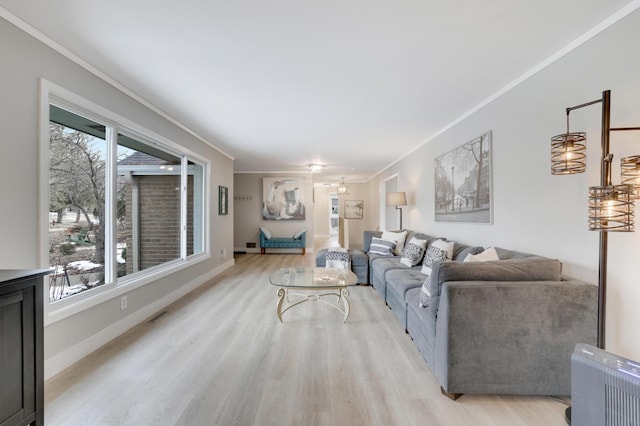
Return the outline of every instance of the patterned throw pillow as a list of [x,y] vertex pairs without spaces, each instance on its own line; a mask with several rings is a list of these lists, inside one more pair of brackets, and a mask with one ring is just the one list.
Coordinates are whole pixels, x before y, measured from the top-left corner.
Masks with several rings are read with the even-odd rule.
[[350,270],[351,268],[351,256],[346,248],[330,248],[327,250],[325,262],[326,268],[334,268]]
[[409,243],[403,248],[402,254],[401,263],[407,266],[412,267],[419,264],[423,257],[425,250],[427,240],[423,240],[413,237]]
[[419,297],[419,306],[422,308],[428,307],[430,302],[431,296],[431,292],[429,291],[430,281],[430,276],[429,277],[428,275],[423,283]]
[[396,245],[394,242],[382,239],[382,238],[373,237],[370,246],[369,253],[377,254],[385,256],[393,256]]
[[453,253],[454,242],[447,242],[443,240],[436,240],[429,246],[425,254],[421,272],[426,275],[430,275],[432,268],[434,262],[439,261],[451,260]]

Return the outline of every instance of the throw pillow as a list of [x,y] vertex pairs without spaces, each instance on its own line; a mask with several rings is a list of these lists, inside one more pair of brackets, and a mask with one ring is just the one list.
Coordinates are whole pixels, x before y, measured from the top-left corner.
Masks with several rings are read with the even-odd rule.
[[385,240],[381,238],[373,237],[371,243],[369,253],[377,254],[385,256],[394,256],[394,251],[396,244],[392,241]]
[[400,232],[396,232],[384,231],[382,235],[382,239],[389,241],[393,241],[395,244],[394,255],[401,255],[404,246],[407,233],[406,231]]
[[442,240],[436,240],[428,247],[425,255],[422,267],[421,272],[426,275],[431,275],[432,266],[434,262],[439,261],[451,260],[453,252],[454,242],[449,242]]
[[427,240],[423,240],[413,237],[409,243],[403,248],[402,254],[401,263],[407,266],[412,267],[419,264],[423,257],[425,250]]
[[424,308],[429,306],[430,301],[431,297],[431,293],[429,289],[430,283],[430,276],[427,276],[424,282],[423,283],[419,297],[419,307]]
[[304,228],[299,231],[292,237],[295,239],[300,239],[302,235],[306,232],[306,229]]
[[470,254],[465,257],[464,262],[474,262],[493,261],[500,260],[494,247],[489,247],[482,252],[478,254]]
[[267,229],[263,227],[258,228],[261,230],[265,237],[265,239],[269,239],[273,237],[272,236],[271,232]]

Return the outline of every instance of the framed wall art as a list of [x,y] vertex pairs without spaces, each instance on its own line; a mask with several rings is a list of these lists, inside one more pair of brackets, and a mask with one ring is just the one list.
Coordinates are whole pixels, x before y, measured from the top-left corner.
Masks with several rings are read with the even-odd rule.
[[364,202],[361,200],[345,200],[345,219],[363,219],[363,208]]
[[305,180],[304,178],[269,178],[265,177],[263,180],[263,199],[262,216],[263,220],[305,220],[306,211],[303,199]]
[[492,205],[493,201],[492,186],[492,133],[490,131],[435,159],[434,169],[435,203],[435,220],[442,222],[458,222],[493,223]]
[[228,188],[224,186],[219,186],[219,215],[227,215],[228,213]]

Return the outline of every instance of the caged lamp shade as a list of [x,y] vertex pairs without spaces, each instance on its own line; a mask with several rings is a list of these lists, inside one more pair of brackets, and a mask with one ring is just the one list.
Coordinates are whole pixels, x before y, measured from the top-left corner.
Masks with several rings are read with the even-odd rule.
[[632,196],[634,192],[632,186],[624,184],[622,185],[594,186],[589,188],[589,230],[616,232],[630,232],[634,231],[634,204]]
[[633,191],[632,198],[636,199],[640,199],[640,155],[633,155],[621,159],[621,183],[633,186]]
[[586,133],[582,132],[568,133],[555,136],[552,139],[551,162],[551,171],[553,175],[564,175],[582,173],[586,171]]

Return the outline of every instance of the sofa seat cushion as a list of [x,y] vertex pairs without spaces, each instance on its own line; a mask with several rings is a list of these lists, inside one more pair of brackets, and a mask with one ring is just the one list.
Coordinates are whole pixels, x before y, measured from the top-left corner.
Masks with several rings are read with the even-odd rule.
[[413,288],[420,287],[425,279],[425,275],[420,272],[419,268],[415,268],[413,269],[394,269],[387,271],[385,278],[387,285],[387,293],[393,292],[397,295],[399,299],[406,301],[406,292]]
[[[389,270],[396,269],[413,269],[401,263],[401,256],[388,257],[380,256],[382,257],[372,258],[370,263],[371,267],[370,274],[371,283],[377,289],[386,302],[386,282],[385,275]],[[412,267],[418,269],[421,267]]]
[[407,323],[406,302],[406,295],[408,291],[414,288],[419,287],[424,279],[424,275],[417,269],[395,269],[389,270],[386,274],[386,302],[406,330]]
[[285,248],[298,245],[299,246],[303,245],[303,240],[299,239],[295,239],[287,237],[273,237],[268,240],[267,247],[283,247]]
[[436,324],[435,317],[430,314],[428,310],[419,307],[420,291],[420,287],[407,290],[406,299],[407,303],[406,308],[406,330],[413,339],[414,343],[431,369],[435,372],[435,346]]

